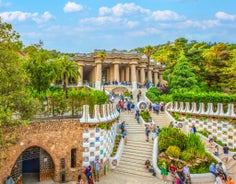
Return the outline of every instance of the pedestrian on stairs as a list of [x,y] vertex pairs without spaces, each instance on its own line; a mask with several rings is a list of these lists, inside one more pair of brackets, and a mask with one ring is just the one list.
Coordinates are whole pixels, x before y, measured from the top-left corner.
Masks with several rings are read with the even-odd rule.
[[150,126],[149,125],[145,125],[145,130],[146,138],[146,142],[149,142],[149,138],[150,130]]
[[160,168],[161,170],[162,180],[163,178],[164,183],[167,183],[166,179],[167,179],[168,172],[166,163],[164,162],[163,162]]

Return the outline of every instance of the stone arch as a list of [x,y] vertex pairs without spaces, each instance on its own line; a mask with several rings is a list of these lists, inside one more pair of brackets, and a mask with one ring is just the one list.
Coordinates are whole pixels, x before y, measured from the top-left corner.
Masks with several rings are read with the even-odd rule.
[[117,86],[119,87],[114,87],[112,90],[113,93],[118,94],[122,94],[129,91],[129,89],[127,87],[123,86]]
[[17,183],[23,183],[23,180],[31,178],[31,180],[40,181],[48,180],[54,178],[55,168],[55,162],[53,158],[49,152],[44,148],[42,146],[34,145],[30,145],[21,152],[16,159],[12,168],[11,169],[11,175]]

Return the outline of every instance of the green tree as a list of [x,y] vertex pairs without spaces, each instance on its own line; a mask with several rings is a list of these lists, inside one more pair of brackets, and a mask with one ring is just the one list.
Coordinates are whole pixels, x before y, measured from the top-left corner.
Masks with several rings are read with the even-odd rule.
[[68,82],[73,79],[77,81],[78,80],[78,76],[80,76],[78,69],[79,69],[79,65],[68,57],[68,56],[63,55],[59,57],[54,61],[54,66],[56,67],[57,75],[56,79],[64,81],[63,82],[63,87],[64,91],[67,91]]
[[49,88],[51,83],[52,83],[56,76],[56,70],[53,64],[52,60],[52,56],[49,51],[40,48],[39,51],[37,47],[33,46],[30,46],[25,49],[27,56],[25,57],[26,59],[26,68],[28,73],[30,77],[30,83],[33,88],[37,90],[38,93],[45,92]]
[[196,77],[194,73],[192,71],[189,64],[188,60],[183,53],[178,60],[176,65],[175,65],[173,73],[171,77],[170,83],[171,91],[182,90],[194,90],[198,89]]
[[20,36],[13,30],[11,25],[6,23],[2,23],[0,19],[0,126],[4,125],[8,125],[17,121],[13,121],[13,118],[16,118],[16,113],[18,114],[17,119],[20,120],[26,120],[31,118],[34,113],[34,107],[32,104],[33,99],[31,97],[27,87],[29,83],[29,79],[25,70],[24,69],[22,59],[22,53],[21,51],[22,47],[22,43],[20,40]]

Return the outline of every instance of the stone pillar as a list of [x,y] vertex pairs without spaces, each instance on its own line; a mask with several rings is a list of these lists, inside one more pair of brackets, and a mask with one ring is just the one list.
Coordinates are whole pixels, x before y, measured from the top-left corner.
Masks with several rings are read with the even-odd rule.
[[79,71],[78,82],[78,86],[82,86],[83,84],[83,68],[84,66],[83,65],[79,65]]
[[111,84],[113,80],[114,82],[114,66],[115,65],[111,64],[110,69],[110,78]]
[[130,82],[130,67],[128,65],[125,69],[126,73],[125,71],[125,80],[128,82]]
[[96,67],[94,66],[90,74],[90,77],[88,82],[95,83],[95,77]]
[[110,74],[110,69],[108,67],[107,72],[107,82],[110,81],[111,83]]
[[125,69],[123,67],[121,70],[121,82],[125,81]]
[[102,84],[101,86],[102,80],[102,64],[100,58],[96,58],[95,60],[96,66],[96,71],[95,80],[96,78],[95,84],[95,88],[98,90],[102,90],[101,87],[102,89]]
[[140,81],[143,85],[145,82],[145,68],[143,66],[140,71],[140,72],[141,81]]
[[120,77],[119,73],[120,75],[119,70],[119,63],[115,63],[114,66],[114,80],[117,80],[115,81],[120,82]]
[[137,88],[137,80],[136,69],[136,65],[135,64],[131,64],[131,79],[133,91],[134,90],[138,89]]
[[148,74],[148,79],[152,84],[152,71],[153,70],[149,69]]
[[158,76],[158,72],[156,72],[158,71],[154,72],[154,84],[157,85],[159,81]]

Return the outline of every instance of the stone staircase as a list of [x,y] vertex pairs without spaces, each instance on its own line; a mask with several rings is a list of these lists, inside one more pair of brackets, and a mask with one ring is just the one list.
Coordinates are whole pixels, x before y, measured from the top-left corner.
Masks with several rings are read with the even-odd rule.
[[141,125],[137,124],[136,120],[134,118],[134,113],[132,114],[127,114],[127,112],[122,112],[120,116],[120,120],[125,120],[127,124],[127,145],[124,145],[122,156],[119,164],[115,170],[113,171],[116,173],[132,175],[142,177],[150,177],[152,173],[147,173],[145,167],[144,169],[144,164],[147,159],[152,160],[152,150],[153,148],[152,143],[148,142],[145,141],[145,134],[144,127]]

